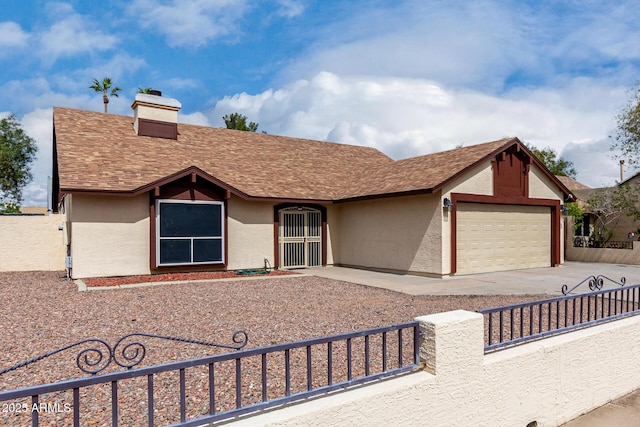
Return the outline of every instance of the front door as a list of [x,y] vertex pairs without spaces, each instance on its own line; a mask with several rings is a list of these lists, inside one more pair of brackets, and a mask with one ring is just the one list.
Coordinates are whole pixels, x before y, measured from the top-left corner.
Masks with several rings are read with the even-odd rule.
[[322,265],[322,229],[321,212],[317,210],[306,208],[288,208],[280,211],[280,222],[279,233],[280,267],[285,268],[298,268],[316,266]]

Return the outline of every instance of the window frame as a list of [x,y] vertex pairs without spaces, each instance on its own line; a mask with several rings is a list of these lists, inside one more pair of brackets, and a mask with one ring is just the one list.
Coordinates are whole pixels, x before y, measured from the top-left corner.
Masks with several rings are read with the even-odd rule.
[[[184,266],[211,265],[225,265],[226,261],[225,238],[225,209],[224,202],[218,201],[185,200],[173,199],[157,199],[155,202],[155,237],[156,267]],[[220,207],[220,236],[195,236],[161,237],[161,227],[160,223],[161,219],[161,204],[165,204],[204,205],[216,205]],[[190,240],[190,262],[166,263],[161,263],[161,242],[164,240]],[[212,261],[194,262],[194,240],[219,240],[221,247],[221,260]]]

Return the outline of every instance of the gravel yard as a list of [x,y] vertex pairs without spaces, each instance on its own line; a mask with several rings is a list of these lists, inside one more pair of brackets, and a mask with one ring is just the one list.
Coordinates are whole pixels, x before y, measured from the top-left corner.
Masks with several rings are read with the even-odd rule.
[[[31,272],[27,273],[0,273],[0,300],[2,304],[0,315],[0,370],[81,339],[96,337],[113,344],[124,335],[135,332],[165,335],[229,344],[234,331],[244,329],[249,337],[248,348],[312,338],[410,321],[416,316],[457,309],[474,310],[542,298],[542,296],[412,296],[385,290],[317,277],[277,276],[262,280],[231,279],[223,282],[188,283],[129,289],[84,292],[78,293],[75,283],[64,280],[62,272]],[[74,365],[78,347],[56,355],[29,366],[0,376],[0,391],[86,376]],[[173,342],[148,340],[144,366],[216,354],[225,350]],[[146,425],[146,393],[134,379],[119,391],[121,402],[121,425]],[[109,387],[94,386],[82,392],[83,425],[102,425],[109,416]],[[155,418],[156,426],[178,421],[175,389],[175,378],[156,379],[158,393]],[[42,417],[41,425],[72,425],[72,416],[65,413]],[[29,418],[5,411],[0,416],[0,425],[23,425]],[[190,414],[207,412],[207,396],[190,400]],[[191,389],[207,389],[196,371]],[[71,392],[60,396],[45,396],[40,399],[70,401]],[[216,380],[224,384],[233,380],[217,373]],[[226,409],[229,402],[223,396],[218,409]],[[130,401],[136,406],[133,410],[124,404]],[[140,390],[140,396],[126,395]]]

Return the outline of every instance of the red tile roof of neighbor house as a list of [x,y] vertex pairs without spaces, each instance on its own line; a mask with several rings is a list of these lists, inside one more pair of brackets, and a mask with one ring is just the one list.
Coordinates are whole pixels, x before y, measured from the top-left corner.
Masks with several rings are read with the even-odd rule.
[[300,200],[333,201],[371,196],[433,190],[462,173],[470,167],[509,146],[519,142],[516,137],[403,160],[395,161],[373,148],[184,124],[178,124],[178,140],[139,136],[134,131],[132,117],[56,107],[54,111],[54,127],[60,189],[62,193],[86,192],[135,194],[149,190],[149,186],[186,171],[195,170],[242,197]]

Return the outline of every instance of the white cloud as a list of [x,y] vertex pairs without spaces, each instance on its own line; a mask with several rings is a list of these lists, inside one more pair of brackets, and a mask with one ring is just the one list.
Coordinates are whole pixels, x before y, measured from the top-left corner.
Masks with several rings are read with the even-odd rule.
[[[577,79],[561,89],[524,89],[499,97],[474,91],[448,88],[427,80],[373,77],[343,77],[323,71],[309,80],[301,80],[277,90],[271,89],[256,95],[240,94],[224,98],[218,102],[209,117],[212,123],[220,122],[222,115],[238,111],[259,124],[261,129],[270,133],[375,147],[393,158],[405,158],[453,148],[461,143],[467,146],[508,136],[517,136],[522,140],[540,147],[552,147],[560,153],[570,143],[580,146],[605,139],[612,129],[618,99],[624,98],[625,89],[598,85],[587,79]],[[584,163],[593,181],[609,179],[607,173]],[[583,163],[576,161],[576,166],[580,169]]]
[[27,44],[29,39],[29,35],[23,31],[20,25],[14,22],[7,21],[5,22],[0,22],[0,48],[4,49],[25,47]]
[[[576,180],[593,188],[610,186],[620,181],[620,172],[619,161],[613,157],[613,153],[610,149],[611,141],[605,138],[601,140],[584,143],[568,143],[560,154],[565,159],[573,162],[577,172]],[[636,173],[632,168],[625,171],[625,179]]]
[[99,22],[99,18],[90,18],[77,14],[71,10],[64,17],[56,22],[48,29],[38,34],[40,53],[41,56],[46,63],[52,63],[61,57],[68,57],[83,53],[111,50],[120,42],[116,36],[108,34],[96,29],[97,25],[90,25],[93,23]]
[[53,130],[52,108],[46,109],[37,109],[24,115],[20,121],[22,129],[31,137],[35,140],[38,148],[36,160],[31,166],[31,171],[33,175],[33,181],[25,187],[23,194],[23,205],[28,206],[46,206],[47,200],[47,177],[52,176],[52,136]]
[[517,67],[529,67],[535,64],[536,58],[530,47],[530,41],[525,30],[520,24],[518,9],[490,2],[449,2],[446,7],[438,7],[431,2],[405,1],[385,7],[366,8],[356,11],[345,10],[343,15],[337,15],[335,24],[327,29],[318,43],[310,48],[306,55],[295,60],[283,73],[283,81],[302,76],[311,76],[322,70],[330,71],[340,75],[369,75],[424,78],[450,85],[481,84],[496,89],[501,88],[504,80]]
[[192,0],[187,2],[175,0],[135,0],[128,8],[129,14],[137,17],[140,26],[145,29],[165,36],[168,44],[173,47],[198,47],[204,45],[213,40],[231,33],[235,30],[237,20],[242,17],[247,8],[245,0]]
[[187,89],[196,88],[200,86],[200,85],[197,81],[192,79],[174,78],[169,79],[165,80],[164,84],[171,88],[178,89]]
[[179,123],[183,123],[204,126],[210,126],[209,121],[206,115],[200,112],[197,112],[189,114],[185,114],[179,113]]
[[487,93],[500,93],[514,85],[564,85],[564,79],[582,75],[606,75],[614,81],[627,84],[630,78],[637,79],[637,67],[626,68],[623,61],[637,61],[640,57],[640,46],[635,42],[640,36],[635,2],[621,0],[615,7],[605,2],[590,2],[589,8],[577,2],[563,5],[541,3],[482,1],[473,2],[452,0],[447,2],[413,0],[399,1],[387,6],[380,6],[354,11],[345,6],[344,13],[337,13],[333,25],[323,28],[317,42],[282,71],[277,83],[281,84],[304,77],[309,78],[321,71],[329,71],[342,76],[387,76],[428,79],[450,87],[467,87]]
[[299,1],[293,0],[277,0],[276,3],[280,6],[278,10],[278,14],[288,18],[292,18],[300,15],[304,12],[305,8],[303,4]]

